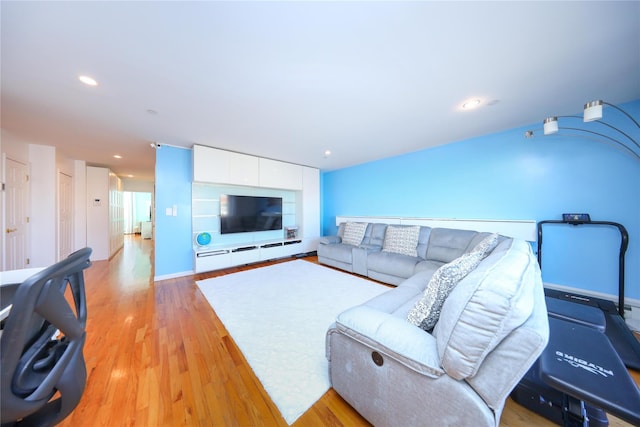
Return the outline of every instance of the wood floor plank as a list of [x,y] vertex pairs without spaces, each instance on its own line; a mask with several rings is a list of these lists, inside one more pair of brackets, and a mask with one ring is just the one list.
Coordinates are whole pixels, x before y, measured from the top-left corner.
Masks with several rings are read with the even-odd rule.
[[[88,306],[87,339],[84,351],[88,374],[86,389],[78,408],[60,425],[69,427],[82,426],[288,426],[280,414],[224,326],[197,287],[195,281],[271,264],[265,263],[156,282],[152,280],[153,243],[138,236],[126,236],[124,249],[109,261],[97,261],[85,273]],[[331,388],[315,405],[294,423],[295,427],[322,426],[369,426],[367,422]],[[501,421],[501,427],[550,426],[554,424],[508,399]],[[630,426],[620,420],[610,417],[610,426]],[[640,382],[640,374],[632,370],[636,382]]]

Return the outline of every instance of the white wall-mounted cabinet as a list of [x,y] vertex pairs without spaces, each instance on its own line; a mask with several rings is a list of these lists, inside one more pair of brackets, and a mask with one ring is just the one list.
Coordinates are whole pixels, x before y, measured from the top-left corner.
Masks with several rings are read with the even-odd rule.
[[[198,233],[209,232],[214,240],[207,246],[199,246],[194,243],[194,268],[197,273],[315,251],[320,237],[320,178],[319,169],[202,146],[194,145],[193,152],[192,234],[195,242]],[[247,233],[243,236],[227,235],[221,236],[219,230],[219,194],[270,195],[283,198],[283,226],[299,227],[299,234],[293,239],[286,239],[285,231],[261,232],[270,234]]]
[[259,165],[259,161],[256,157],[238,153],[229,152],[229,183],[232,184],[248,186],[257,186],[259,183],[259,173],[258,169]]
[[295,190],[302,190],[303,184],[303,166],[269,159],[259,158],[259,182],[261,187],[290,189]]
[[193,151],[193,181],[206,183],[227,184],[293,190],[303,190],[303,166],[280,161],[262,158],[194,144]]
[[193,150],[193,181],[198,182],[204,182],[239,185],[256,186],[259,184],[259,161],[257,157],[198,145],[194,145]]

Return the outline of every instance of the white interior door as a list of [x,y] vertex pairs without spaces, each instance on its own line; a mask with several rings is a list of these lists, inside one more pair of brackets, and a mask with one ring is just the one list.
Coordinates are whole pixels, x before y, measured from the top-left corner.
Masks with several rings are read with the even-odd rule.
[[29,264],[28,255],[28,248],[27,244],[28,240],[28,196],[29,192],[28,177],[28,166],[12,159],[6,158],[5,167],[5,231],[5,245],[3,265],[3,270],[10,270],[26,268]]
[[59,181],[58,189],[59,197],[58,215],[59,227],[59,232],[58,237],[59,241],[58,260],[62,260],[72,253],[73,237],[72,233],[73,217],[73,198],[72,177],[59,171],[58,177]]

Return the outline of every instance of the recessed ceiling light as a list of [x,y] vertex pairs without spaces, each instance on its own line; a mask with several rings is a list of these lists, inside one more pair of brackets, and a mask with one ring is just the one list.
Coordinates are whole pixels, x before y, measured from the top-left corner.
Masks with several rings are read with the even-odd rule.
[[85,75],[82,75],[77,78],[83,83],[90,86],[97,86],[98,84],[96,80],[90,77]]
[[324,157],[327,157],[331,155],[331,150],[327,150],[329,149],[325,150],[324,155]]
[[481,100],[476,98],[477,99],[472,99],[467,101],[462,104],[462,108],[465,109],[472,109],[476,108],[481,104]]
[[122,157],[123,156],[119,155],[115,154],[117,155],[112,156],[117,159],[121,159]]
[[135,176],[131,174],[130,174],[126,176],[129,178],[133,178]]

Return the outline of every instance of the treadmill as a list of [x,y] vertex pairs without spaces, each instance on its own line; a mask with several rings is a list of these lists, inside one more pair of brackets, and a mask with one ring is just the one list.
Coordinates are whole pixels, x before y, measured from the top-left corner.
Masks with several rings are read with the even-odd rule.
[[603,312],[606,321],[605,333],[628,368],[640,371],[640,343],[631,331],[624,320],[625,278],[625,255],[628,245],[629,238],[628,233],[623,225],[615,222],[605,221],[592,221],[588,214],[563,214],[563,220],[545,220],[537,223],[537,229],[538,238],[537,245],[537,256],[540,267],[542,269],[543,224],[567,224],[575,226],[586,224],[600,226],[611,226],[617,228],[620,233],[621,241],[619,256],[618,301],[618,307],[611,301],[593,297],[545,288],[545,296],[573,302],[598,308]]

